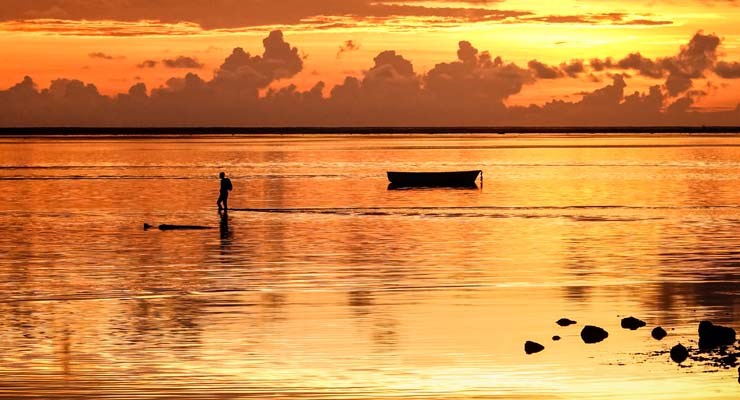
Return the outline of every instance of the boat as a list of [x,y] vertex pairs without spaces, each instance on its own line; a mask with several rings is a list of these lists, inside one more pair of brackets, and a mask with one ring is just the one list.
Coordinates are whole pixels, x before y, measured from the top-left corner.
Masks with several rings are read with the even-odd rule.
[[482,180],[482,170],[472,170],[470,171],[429,172],[402,172],[388,171],[387,175],[390,182],[393,187],[469,187],[476,186],[476,180],[480,174]]

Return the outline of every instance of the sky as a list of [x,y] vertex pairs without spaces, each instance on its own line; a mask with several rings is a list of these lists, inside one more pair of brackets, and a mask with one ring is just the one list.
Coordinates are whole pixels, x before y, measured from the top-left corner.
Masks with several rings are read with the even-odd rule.
[[617,125],[740,125],[740,0],[624,0],[620,1],[418,0],[4,0],[0,13],[0,126],[268,126]]

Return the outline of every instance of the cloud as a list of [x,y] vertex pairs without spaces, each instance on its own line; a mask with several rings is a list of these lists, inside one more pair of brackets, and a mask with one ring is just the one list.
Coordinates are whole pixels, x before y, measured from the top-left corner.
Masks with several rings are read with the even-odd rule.
[[162,63],[165,67],[170,68],[195,69],[200,69],[204,67],[204,64],[201,63],[195,58],[184,56],[179,56],[173,59],[163,59]]
[[556,67],[549,66],[540,62],[536,60],[531,60],[528,64],[529,69],[533,71],[536,77],[540,79],[556,79],[562,77],[562,72]]
[[[694,79],[703,78],[706,72],[714,70],[717,57],[717,50],[721,42],[720,38],[714,34],[705,34],[700,31],[693,36],[687,45],[681,47],[678,54],[674,56],[651,59],[643,56],[638,52],[632,53],[620,60],[615,62],[610,57],[604,60],[594,59],[590,61],[590,65],[596,72],[608,69],[637,70],[640,75],[655,79],[666,78],[664,86],[671,96],[678,96],[692,88]],[[723,63],[721,68],[726,68],[727,63]]]
[[543,15],[523,17],[522,20],[533,22],[542,22],[552,24],[589,24],[596,25],[600,24],[623,25],[645,25],[649,26],[662,25],[670,25],[674,22],[666,20],[655,20],[644,18],[631,18],[630,15],[623,13],[603,13],[599,14],[589,13],[574,15]]
[[359,18],[382,18],[394,16],[432,16],[446,18],[471,18],[488,20],[501,19],[511,16],[530,14],[525,12],[493,10],[483,6],[488,2],[467,1],[467,5],[454,7],[414,5],[414,1],[401,2],[390,0],[332,0],[319,2],[300,0],[284,0],[266,3],[262,0],[212,0],[205,6],[201,0],[114,0],[108,1],[86,0],[39,0],[32,2],[24,0],[5,0],[0,12],[0,20],[15,21],[38,19],[51,19],[83,21],[110,20],[131,22],[148,20],[166,23],[189,22],[196,23],[205,29],[234,28],[250,26],[285,25],[297,24],[307,19],[322,16],[337,16],[350,15]]
[[[168,79],[165,84],[149,91],[143,83],[137,83],[126,92],[112,97],[101,95],[95,85],[71,79],[58,79],[42,90],[28,77],[0,94],[0,126],[313,126],[509,125],[740,125],[740,108],[719,112],[696,112],[692,107],[705,92],[691,88],[694,81],[710,71],[732,76],[738,64],[716,60],[719,37],[698,33],[673,56],[650,60],[636,52],[619,60],[571,60],[552,66],[533,60],[524,67],[477,49],[471,42],[461,40],[451,60],[438,63],[426,73],[417,71],[412,61],[395,50],[384,50],[374,58],[365,72],[345,78],[342,83],[330,89],[321,81],[305,92],[292,85],[279,88],[279,82],[303,71],[303,59],[298,48],[287,43],[281,31],[273,31],[263,40],[263,53],[253,55],[241,48],[235,48],[209,79],[191,72]],[[577,77],[582,74],[587,80],[598,68],[601,76],[611,74],[610,83],[570,101],[556,99],[541,105],[507,106],[507,101],[528,86],[552,77]],[[664,82],[653,85],[646,92],[630,91],[627,73],[610,73],[631,70],[653,75]]]
[[344,53],[356,51],[360,49],[360,44],[352,40],[347,40],[340,46],[338,51],[337,54],[337,58],[339,58]]
[[239,30],[261,27],[300,29],[330,29],[355,28],[359,25],[393,27],[397,29],[426,29],[442,27],[456,27],[463,23],[544,23],[636,25],[667,25],[673,21],[653,19],[649,16],[620,13],[588,13],[580,15],[546,15],[531,9],[494,9],[490,4],[504,1],[386,0],[326,0],[322,1],[288,0],[269,2],[262,0],[213,0],[206,4],[199,0],[37,0],[32,2],[25,0],[4,0],[0,13],[0,29],[12,31],[48,32],[73,35],[106,35],[121,36],[166,34],[171,35],[199,34],[204,30]]
[[715,67],[714,72],[721,77],[727,79],[740,79],[740,63],[736,62],[729,62],[719,61]]
[[144,68],[155,68],[158,64],[159,62],[155,60],[146,60],[141,63],[137,65],[137,68],[143,69]]
[[109,60],[124,59],[126,57],[120,56],[115,56],[107,54],[103,52],[94,52],[87,55],[91,58],[107,60]]
[[572,78],[576,77],[580,74],[585,72],[585,66],[583,60],[572,60],[568,63],[561,63],[560,68],[566,75]]
[[303,61],[296,47],[292,47],[284,40],[283,33],[279,31],[273,31],[263,40],[264,52],[262,56],[257,55],[252,56],[241,48],[235,48],[230,56],[226,58],[224,62],[216,72],[212,84],[218,87],[226,88],[226,90],[244,90],[255,93],[257,89],[266,87],[275,80],[292,77],[303,69]]

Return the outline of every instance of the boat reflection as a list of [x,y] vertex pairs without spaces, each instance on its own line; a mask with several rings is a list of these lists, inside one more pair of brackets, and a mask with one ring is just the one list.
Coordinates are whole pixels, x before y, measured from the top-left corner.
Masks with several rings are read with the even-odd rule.
[[471,184],[451,185],[441,185],[417,186],[397,185],[399,184],[390,183],[387,188],[389,190],[443,190],[477,190],[482,188],[482,184],[480,187],[475,183]]

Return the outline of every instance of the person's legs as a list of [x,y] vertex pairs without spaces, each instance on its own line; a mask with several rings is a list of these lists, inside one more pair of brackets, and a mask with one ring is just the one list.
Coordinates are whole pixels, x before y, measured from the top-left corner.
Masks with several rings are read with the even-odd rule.
[[226,193],[226,194],[223,198],[223,205],[224,211],[228,211],[228,193]]
[[226,203],[225,202],[224,195],[222,194],[221,193],[217,201],[218,210],[220,211],[224,208],[222,204]]

